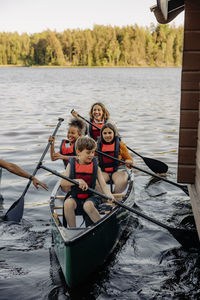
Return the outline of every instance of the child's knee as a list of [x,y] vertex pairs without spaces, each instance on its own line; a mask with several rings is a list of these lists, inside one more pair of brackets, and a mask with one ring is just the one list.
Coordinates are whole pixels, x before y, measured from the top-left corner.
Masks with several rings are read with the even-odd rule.
[[119,183],[120,182],[127,182],[128,177],[126,173],[122,171],[120,172],[119,172],[115,178],[115,181]]
[[68,210],[67,209],[69,210],[70,209],[75,209],[76,207],[75,202],[72,198],[68,198],[64,203],[64,209]]
[[83,206],[84,211],[88,213],[92,212],[94,209],[95,208],[93,202],[91,201],[86,201]]

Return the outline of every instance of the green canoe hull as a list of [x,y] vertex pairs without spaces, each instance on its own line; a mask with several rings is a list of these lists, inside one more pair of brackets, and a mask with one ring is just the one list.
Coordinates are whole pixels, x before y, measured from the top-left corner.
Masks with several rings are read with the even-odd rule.
[[121,218],[119,219],[115,214],[105,222],[102,226],[98,226],[95,230],[86,234],[81,238],[69,245],[65,244],[57,226],[55,225],[53,228],[53,234],[54,248],[58,259],[65,277],[66,282],[69,287],[74,287],[86,280],[89,276],[93,272],[105,263],[106,259],[113,250],[119,240],[120,236],[120,228]]
[[[102,267],[118,243],[123,231],[125,228],[129,218],[129,212],[121,207],[115,207],[112,212],[105,216],[98,222],[92,226],[85,228],[65,228],[57,223],[52,212],[52,222],[53,246],[60,265],[62,270],[67,284],[71,289],[85,282],[98,268]],[[133,189],[131,184],[130,187],[123,202],[127,205],[132,206],[134,197],[132,193]],[[51,212],[53,211],[51,207]]]

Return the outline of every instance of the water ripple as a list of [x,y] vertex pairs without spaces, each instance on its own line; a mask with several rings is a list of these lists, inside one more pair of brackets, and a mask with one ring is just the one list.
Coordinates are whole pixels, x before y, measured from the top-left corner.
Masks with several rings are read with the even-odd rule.
[[[176,181],[179,120],[181,69],[175,68],[105,68],[72,68],[0,68],[0,100],[3,104],[0,111],[0,132],[1,136],[0,157],[18,164],[31,173],[34,169],[47,144],[48,138],[55,128],[59,117],[63,117],[65,121],[57,134],[55,148],[59,149],[60,140],[65,137],[72,107],[83,116],[87,118],[90,105],[97,101],[103,102],[111,113],[111,117],[116,123],[123,140],[128,146],[144,156],[164,161],[169,167],[167,179]],[[52,189],[56,181],[55,177],[41,170],[37,174],[38,178],[49,185],[49,193],[42,190],[36,191],[32,185],[25,198],[25,207],[23,223],[19,225],[15,224],[0,223],[0,273],[1,281],[0,290],[1,298],[5,300],[60,299],[114,299],[141,299],[200,299],[199,278],[199,252],[185,252],[169,232],[133,215],[126,235],[109,261],[100,272],[76,293],[69,291],[66,286],[59,266],[51,251],[51,234],[48,201]],[[180,225],[192,227],[191,208],[189,199],[180,189],[161,181],[157,181],[143,173],[135,171],[135,199],[136,207],[146,214],[162,222],[175,227]],[[21,195],[28,181],[3,170],[3,175],[0,191],[4,199],[0,203],[0,213],[3,214]],[[62,162],[51,162],[48,153],[44,163],[60,171],[64,170]],[[148,170],[142,159],[134,154],[134,162],[138,167]]]

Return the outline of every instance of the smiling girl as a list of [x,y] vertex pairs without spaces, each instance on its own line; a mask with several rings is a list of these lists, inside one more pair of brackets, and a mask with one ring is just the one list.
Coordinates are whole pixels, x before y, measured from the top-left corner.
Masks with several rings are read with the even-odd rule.
[[[89,113],[90,119],[90,121],[94,126],[90,125],[89,126],[89,136],[93,138],[95,140],[97,140],[98,136],[100,136],[100,130],[98,130],[95,126],[96,126],[100,129],[101,129],[103,125],[107,122],[108,122],[110,115],[104,104],[100,102],[97,102],[92,105]],[[74,110],[73,109],[72,114],[73,116],[78,118],[78,112]]]
[[60,148],[60,152],[55,152],[55,147],[54,149],[55,143],[55,138],[51,136],[50,135],[49,141],[51,141],[51,147],[50,152],[52,162],[53,161],[60,159],[62,159],[64,163],[65,168],[66,167],[68,163],[70,157],[75,157],[76,155],[75,147],[75,143],[78,138],[82,136],[83,131],[85,127],[84,123],[81,120],[77,119],[73,119],[69,122],[69,126],[67,135],[67,139],[63,139],[61,142]]
[[[117,135],[117,131],[114,125],[110,123],[105,123],[101,129],[100,136],[98,140],[97,145],[98,150],[116,158],[124,161],[127,166],[133,164],[133,160],[125,144],[121,142],[119,136]],[[107,183],[111,178],[115,186],[114,193],[119,193],[123,192],[127,185],[128,179],[128,173],[126,168],[123,164],[119,166],[118,162],[100,154],[98,154],[99,161],[99,165],[103,173],[104,178]]]

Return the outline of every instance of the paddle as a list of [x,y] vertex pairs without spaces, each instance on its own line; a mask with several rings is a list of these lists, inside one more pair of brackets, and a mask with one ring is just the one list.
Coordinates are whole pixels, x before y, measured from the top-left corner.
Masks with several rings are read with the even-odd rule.
[[[199,245],[199,240],[198,235],[196,230],[191,230],[175,228],[170,227],[148,216],[133,208],[131,208],[120,202],[116,200],[112,201],[117,205],[122,207],[123,208],[128,210],[131,212],[136,214],[153,223],[168,230],[172,235],[183,247],[187,248],[191,248],[198,247]],[[55,175],[68,181],[78,186],[79,184],[78,182],[61,174],[55,170],[53,170],[45,166],[41,165],[40,164],[40,168],[50,172]],[[90,188],[88,188],[88,190],[108,200],[112,199],[103,194],[97,191]]]
[[[25,189],[20,198],[13,203],[6,213],[4,217],[4,220],[7,221],[20,222],[21,219],[23,215],[24,207],[24,197],[28,189],[31,184],[31,179],[29,179],[29,181]],[[51,142],[52,141],[48,141],[48,143],[37,165],[35,169],[32,174],[34,177],[40,167],[40,165],[44,158],[50,146]],[[55,136],[61,124],[64,120],[65,119],[59,118],[58,121],[59,121],[52,135],[53,136]]]
[[[135,154],[142,158],[145,163],[153,172],[158,173],[166,173],[168,170],[168,166],[164,163],[161,161],[155,159],[144,157],[140,154],[133,150],[127,146],[127,148]],[[100,130],[100,128],[94,124],[78,114],[78,117],[82,119],[89,124],[96,128],[96,129]],[[73,111],[72,109],[71,114]]]
[[142,156],[142,155],[138,153],[134,150],[127,146],[128,149],[135,154],[142,158],[145,163],[153,172],[158,173],[167,173],[168,169],[168,167],[164,162],[154,159]]
[[[159,179],[164,181],[175,186],[181,188],[188,196],[189,194],[188,189],[186,185],[182,185],[175,182],[174,182],[162,177],[150,172],[140,168],[134,165],[130,165],[130,167],[136,169],[145,173]],[[107,157],[112,159],[118,161],[119,163],[126,164],[124,161],[118,159],[98,150],[96,150],[96,152]]]

